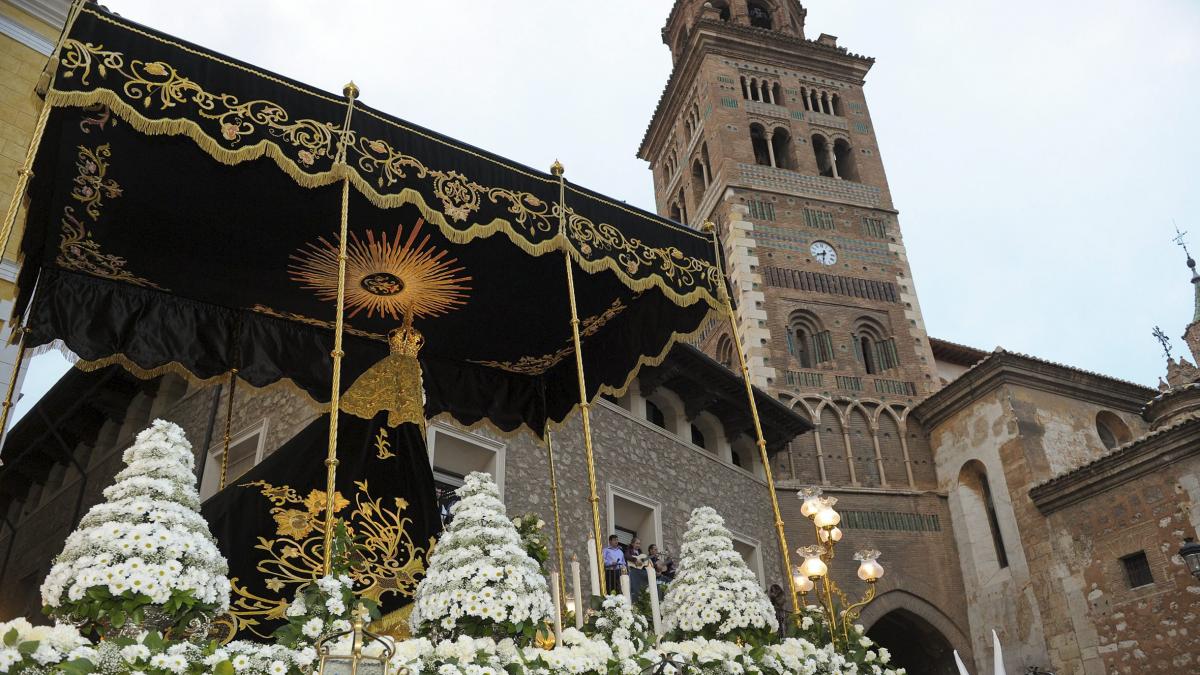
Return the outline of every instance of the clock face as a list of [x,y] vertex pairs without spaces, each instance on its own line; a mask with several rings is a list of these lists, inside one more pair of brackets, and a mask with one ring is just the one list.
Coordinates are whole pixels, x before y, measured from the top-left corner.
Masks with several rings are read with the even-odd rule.
[[837,253],[831,245],[823,241],[816,241],[810,246],[810,251],[815,260],[820,263],[828,266],[837,263]]

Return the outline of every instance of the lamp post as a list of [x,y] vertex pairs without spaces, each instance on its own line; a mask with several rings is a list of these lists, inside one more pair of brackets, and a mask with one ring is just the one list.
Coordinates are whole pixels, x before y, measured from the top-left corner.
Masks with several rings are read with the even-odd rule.
[[[835,508],[837,498],[823,495],[819,487],[807,487],[799,490],[798,497],[802,502],[800,513],[813,522],[818,543],[797,549],[797,553],[804,558],[804,562],[795,568],[793,576],[794,584],[802,599],[802,604],[807,605],[807,593],[815,588],[817,582],[821,582],[822,590],[816,595],[830,631],[831,642],[837,646],[840,641],[844,647],[850,640],[850,627],[860,614],[862,609],[875,598],[877,581],[884,575],[884,570],[878,561],[880,551],[872,549],[859,550],[853,558],[859,562],[858,577],[867,584],[867,591],[858,602],[851,603],[829,574],[829,566],[835,556],[835,550],[844,533],[838,526],[842,518]],[[1196,563],[1200,567],[1200,544],[1195,551]]]
[[1193,539],[1187,538],[1178,553],[1185,563],[1191,574],[1198,579],[1200,579],[1200,543],[1196,543]]

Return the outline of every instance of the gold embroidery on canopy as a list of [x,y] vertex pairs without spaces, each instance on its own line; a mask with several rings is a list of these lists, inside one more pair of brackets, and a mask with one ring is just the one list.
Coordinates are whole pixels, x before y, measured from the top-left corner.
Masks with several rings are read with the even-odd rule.
[[[140,286],[166,290],[154,283],[124,269],[127,262],[122,256],[103,253],[99,243],[95,241],[84,220],[77,216],[74,205],[66,205],[63,210],[59,249],[56,263],[61,267]],[[98,220],[106,199],[115,199],[123,195],[120,185],[107,175],[111,153],[110,144],[103,144],[93,149],[80,145],[76,162],[77,173],[70,196],[82,204],[84,213],[94,221]]]
[[[553,353],[540,356],[525,356],[515,361],[494,361],[480,360],[471,362],[480,365],[488,366],[515,373],[536,375],[544,372],[566,358],[573,353],[573,345],[569,344]],[[584,318],[580,323],[580,337],[587,337],[595,334],[606,324],[627,308],[619,297],[610,307],[600,314]],[[568,344],[573,341],[568,337]]]
[[[352,232],[347,247],[345,274],[345,305],[351,318],[365,310],[368,317],[400,319],[407,314],[417,317],[431,317],[443,315],[466,304],[472,278],[462,274],[464,267],[456,266],[457,258],[447,258],[447,252],[429,245],[429,234],[419,239],[424,220],[419,218],[405,237],[399,225],[393,238],[384,233],[377,238],[374,230],[367,230],[365,242]],[[289,278],[315,293],[320,300],[336,301],[339,293],[339,272],[338,247],[321,236],[318,243],[310,243],[300,252],[292,254],[288,270]]]
[[[261,304],[256,304],[249,310],[272,317],[315,327],[326,328],[332,330],[334,326],[333,322],[326,321],[287,311],[280,311]],[[349,334],[383,342],[388,341],[384,334],[357,329],[345,324],[343,331]]]
[[[323,570],[325,492],[313,489],[305,498],[289,486],[275,486],[262,480],[245,483],[239,487],[257,487],[272,504],[270,511],[276,523],[276,538],[259,537],[255,549],[265,553],[254,568],[265,578],[264,584],[271,597],[253,592],[238,578],[231,578],[232,598],[230,613],[239,631],[247,630],[263,638],[270,637],[261,622],[283,620],[290,599],[299,587],[320,577]],[[355,481],[354,508],[342,518],[348,530],[360,545],[361,564],[350,572],[360,595],[379,602],[387,595],[412,596],[434,541],[433,537],[422,547],[415,543],[407,530],[412,520],[403,514],[410,504],[398,496],[385,505],[382,498],[371,498],[368,481]],[[350,507],[350,500],[335,492],[334,513],[340,513]]]
[[[723,282],[715,265],[706,259],[689,257],[676,247],[657,248],[625,235],[613,224],[592,221],[568,208],[569,241],[556,234],[558,207],[529,192],[482,185],[456,171],[433,169],[381,139],[366,138],[353,130],[343,131],[337,123],[306,119],[292,120],[282,105],[266,100],[243,101],[231,94],[212,94],[165,62],[127,59],[124,54],[70,38],[64,42],[59,75],[88,83],[93,73],[107,79],[113,72],[123,80],[117,91],[102,87],[89,91],[50,91],[51,104],[87,106],[98,102],[107,103],[142,133],[187,134],[212,156],[230,165],[269,154],[296,181],[307,188],[328,184],[344,176],[340,169],[312,172],[317,159],[331,157],[343,136],[349,150],[359,156],[351,162],[359,171],[350,171],[351,182],[376,205],[387,208],[412,202],[456,244],[502,231],[520,248],[533,255],[570,248],[585,271],[613,270],[632,290],[642,291],[655,285],[676,303],[685,306],[702,297],[715,308],[721,305],[713,290]],[[187,102],[196,105],[196,114],[219,124],[219,136],[213,136],[186,117],[154,120],[143,116],[137,108],[165,110]],[[477,212],[485,197],[512,215],[511,222],[497,218],[489,223],[475,223],[464,229],[450,225],[446,218],[461,223]],[[395,195],[377,191],[411,176],[424,181],[443,207],[441,213],[429,208],[420,192],[406,186]],[[494,160],[464,147],[452,145],[365,110],[369,117],[496,164]],[[188,51],[324,100],[338,102],[253,70],[192,50]],[[261,127],[276,141],[241,143]],[[654,224],[708,240],[688,228],[653,219]],[[534,180],[549,182],[546,178],[503,163],[497,164]],[[647,217],[613,201],[598,200],[641,219]],[[131,29],[96,12],[91,12],[105,21]],[[151,38],[179,48],[185,47],[147,34]],[[366,179],[374,174],[374,188]],[[573,194],[585,194],[569,186]]]

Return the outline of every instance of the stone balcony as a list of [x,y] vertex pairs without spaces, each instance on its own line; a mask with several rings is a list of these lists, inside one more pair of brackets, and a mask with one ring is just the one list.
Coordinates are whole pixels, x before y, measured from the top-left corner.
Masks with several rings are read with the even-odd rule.
[[748,100],[744,102],[746,111],[755,114],[782,119],[789,119],[789,112],[786,107],[762,102]]
[[849,124],[847,120],[843,118],[814,111],[805,111],[804,118],[809,124],[823,126],[838,129],[843,131],[848,130]]
[[879,188],[845,180],[802,174],[794,171],[753,164],[738,163],[741,180],[746,186],[803,197],[835,201],[867,207],[878,208],[883,206],[882,192]]

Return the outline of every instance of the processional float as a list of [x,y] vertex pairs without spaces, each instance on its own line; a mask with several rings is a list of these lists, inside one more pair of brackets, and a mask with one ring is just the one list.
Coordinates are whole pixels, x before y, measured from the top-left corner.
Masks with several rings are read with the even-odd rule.
[[[359,508],[378,517],[381,502],[364,489],[369,480],[399,481],[424,502],[371,527],[389,531],[417,524],[405,546],[414,555],[438,526],[430,520],[432,478],[423,451],[380,466],[423,442],[424,421],[443,414],[465,425],[485,422],[501,432],[529,431],[544,440],[554,508],[559,578],[564,575],[551,430],[580,409],[594,543],[602,546],[589,405],[599,394],[622,394],[643,366],[659,363],[675,343],[698,330],[714,314],[730,323],[770,490],[784,567],[792,569],[762,432],[713,227],[699,232],[569,183],[557,161],[548,175],[364,106],[353,83],[338,97],[131,22],[90,3],[75,3],[43,82],[45,100],[12,206],[0,230],[0,244],[12,236],[21,196],[28,191],[16,314],[21,351],[63,345],[89,369],[117,364],[144,378],[169,373],[230,387],[220,479],[224,488],[234,385],[289,387],[338,415],[325,416],[289,444],[320,442],[321,457],[280,452],[245,477],[271,502],[260,518],[273,521],[284,544],[249,569],[273,565],[307,581],[325,565],[335,522],[352,507],[341,495],[355,493]],[[320,466],[324,490],[305,491],[255,478]],[[242,607],[262,621],[280,617],[280,605],[248,589]],[[412,572],[393,561],[377,592],[397,591]]]

